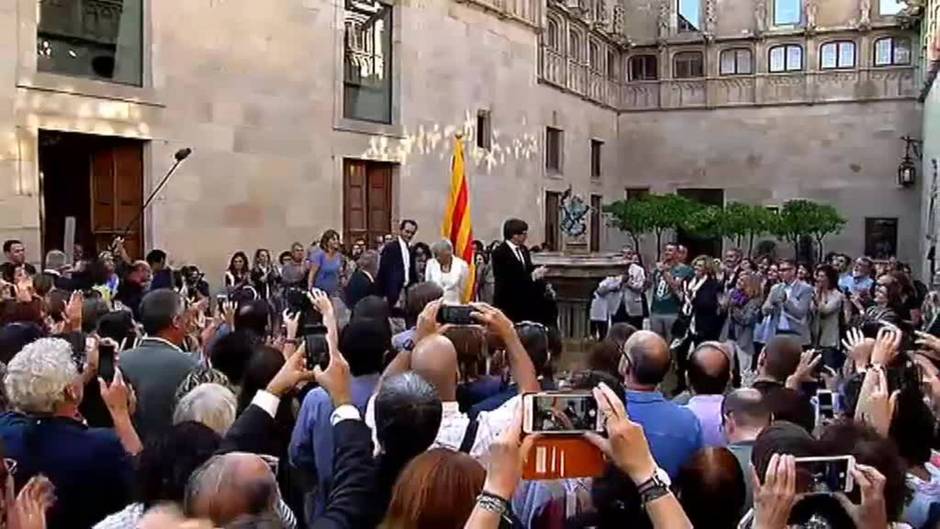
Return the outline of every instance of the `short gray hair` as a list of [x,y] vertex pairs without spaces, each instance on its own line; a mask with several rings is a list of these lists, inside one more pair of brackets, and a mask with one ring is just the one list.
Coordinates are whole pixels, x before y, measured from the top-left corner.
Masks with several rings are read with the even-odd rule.
[[450,240],[446,239],[442,239],[431,244],[431,249],[432,255],[436,258],[441,252],[445,250],[449,250],[453,253],[453,245]]
[[221,385],[213,383],[205,383],[199,385],[180,399],[173,414],[173,423],[178,424],[182,422],[192,421],[201,423],[210,428],[220,435],[224,435],[236,418],[237,401],[232,391]]
[[376,250],[364,250],[357,261],[357,265],[362,269],[368,271],[374,275],[378,267],[379,254]]
[[42,338],[26,346],[9,361],[3,382],[6,395],[12,407],[22,412],[30,414],[50,414],[66,400],[65,389],[76,382],[79,372],[72,358],[72,348],[67,341],[56,338]]

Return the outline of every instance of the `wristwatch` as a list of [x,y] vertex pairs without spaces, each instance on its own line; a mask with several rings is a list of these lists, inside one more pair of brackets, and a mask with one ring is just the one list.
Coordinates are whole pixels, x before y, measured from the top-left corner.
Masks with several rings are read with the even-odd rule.
[[638,485],[638,490],[640,497],[641,503],[644,507],[651,502],[670,493],[669,487],[671,486],[671,481],[667,473],[662,469],[657,467],[652,476]]

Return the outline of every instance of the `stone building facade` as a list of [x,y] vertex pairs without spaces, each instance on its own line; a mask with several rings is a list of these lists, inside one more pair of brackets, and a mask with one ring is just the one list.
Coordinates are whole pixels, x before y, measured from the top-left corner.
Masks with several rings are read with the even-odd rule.
[[[893,175],[902,149],[898,137],[920,131],[912,35],[876,0],[811,0],[783,6],[784,0],[359,0],[287,0],[263,3],[241,0],[12,0],[0,4],[0,237],[23,238],[34,261],[43,249],[61,247],[72,217],[78,242],[97,247],[127,230],[135,248],[164,247],[176,262],[197,262],[215,278],[234,249],[285,248],[294,240],[310,243],[330,226],[348,235],[380,236],[406,217],[420,222],[419,240],[436,239],[449,184],[449,161],[454,133],[466,133],[475,234],[485,240],[497,239],[502,219],[515,215],[529,220],[531,241],[559,245],[557,202],[568,187],[595,205],[623,198],[627,192],[687,190],[709,200],[753,200],[772,206],[794,196],[834,201],[851,220],[843,236],[833,240],[833,248],[858,254],[874,223],[881,237],[895,229],[894,248],[903,260],[919,255],[917,235],[908,235],[920,217],[917,190],[898,188]],[[194,149],[137,223],[135,218],[143,199],[158,187],[178,148]],[[588,245],[597,251],[618,246],[623,239],[595,216]]]

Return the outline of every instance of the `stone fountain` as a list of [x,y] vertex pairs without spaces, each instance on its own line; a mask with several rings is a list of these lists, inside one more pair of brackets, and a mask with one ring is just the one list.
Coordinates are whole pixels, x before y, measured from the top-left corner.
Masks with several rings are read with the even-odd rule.
[[573,194],[570,187],[562,197],[560,206],[562,241],[561,252],[543,252],[532,254],[533,263],[537,266],[545,266],[548,271],[545,277],[555,290],[559,314],[559,324],[565,343],[565,354],[559,368],[564,370],[580,363],[581,358],[590,346],[589,308],[594,291],[601,280],[608,276],[621,273],[626,263],[620,253],[590,253],[588,244],[586,218],[591,209],[580,196]]

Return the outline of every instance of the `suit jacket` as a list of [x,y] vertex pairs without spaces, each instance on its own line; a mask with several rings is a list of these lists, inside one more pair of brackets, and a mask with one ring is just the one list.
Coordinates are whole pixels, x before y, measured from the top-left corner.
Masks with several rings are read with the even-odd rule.
[[409,250],[410,257],[409,264],[408,285],[405,280],[405,269],[400,240],[397,238],[383,247],[380,258],[380,265],[376,280],[380,294],[387,300],[390,308],[395,306],[400,296],[402,289],[415,282],[417,276],[415,266],[413,253]]
[[[376,474],[371,432],[362,420],[342,420],[333,427],[334,451],[333,486],[323,514],[312,522],[311,529],[352,529],[365,526],[365,521],[370,517],[374,482]],[[274,418],[258,406],[250,405],[239,416],[228,431],[220,446],[219,453],[238,451],[260,454],[276,454],[283,451],[272,445],[271,440],[277,437],[277,426]]]
[[780,333],[781,318],[786,318],[786,324],[789,328],[788,334],[796,335],[804,346],[811,343],[809,315],[811,303],[814,295],[813,287],[797,279],[793,284],[789,295],[785,295],[787,284],[783,283],[778,283],[771,288],[763,307],[763,312],[770,315],[770,327],[767,331],[768,338]]
[[719,311],[718,295],[723,291],[723,284],[714,278],[708,278],[699,288],[691,303],[692,307],[692,315],[694,319],[696,336],[702,340],[717,340],[721,332],[724,318]]
[[145,338],[137,348],[125,352],[120,355],[120,368],[125,377],[134,388],[138,401],[134,419],[135,426],[141,438],[145,442],[159,436],[171,427],[177,387],[189,372],[196,367],[197,363],[192,357],[162,340],[153,338]]
[[350,277],[344,290],[346,305],[351,311],[359,301],[364,298],[378,293],[374,279],[370,278],[365,272],[357,268]]
[[531,277],[532,272],[535,268],[531,261],[529,251],[524,247],[519,247],[524,258],[521,262],[505,240],[493,250],[491,258],[495,280],[494,305],[501,310],[514,322],[534,319],[533,309],[536,304],[536,286]]

